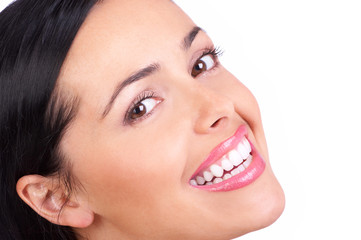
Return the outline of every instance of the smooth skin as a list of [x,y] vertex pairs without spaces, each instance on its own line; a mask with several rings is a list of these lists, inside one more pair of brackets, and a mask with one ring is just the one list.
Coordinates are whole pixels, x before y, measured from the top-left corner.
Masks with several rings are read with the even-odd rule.
[[[170,0],[104,0],[93,8],[79,31],[62,68],[57,87],[62,91],[79,99],[79,109],[74,121],[65,134],[60,147],[72,167],[71,172],[83,187],[74,194],[58,216],[64,194],[53,177],[25,176],[19,180],[17,187],[20,197],[42,216],[55,223],[74,227],[77,233],[90,239],[230,239],[270,225],[280,216],[284,207],[284,194],[271,169],[258,105],[253,95],[245,86],[217,62],[216,57],[211,56],[215,63],[207,62],[206,69],[196,76],[192,76],[192,71],[204,52],[214,45],[204,31],[200,30],[187,48],[185,41],[196,25]],[[247,125],[249,138],[266,162],[266,170],[255,182],[243,188],[227,192],[211,192],[194,188],[188,183],[191,176],[216,145],[233,135],[240,125]],[[156,70],[149,75],[124,87],[114,99],[113,103],[109,104],[115,90],[127,77],[148,66],[156,66]],[[149,97],[141,103],[145,114],[131,114],[135,119],[129,120],[132,104],[139,95]]]

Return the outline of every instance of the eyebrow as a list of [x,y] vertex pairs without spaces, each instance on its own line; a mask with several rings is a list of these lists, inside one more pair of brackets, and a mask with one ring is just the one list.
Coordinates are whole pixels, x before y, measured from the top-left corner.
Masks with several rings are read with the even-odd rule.
[[196,26],[188,33],[188,35],[183,39],[183,43],[182,45],[184,46],[182,46],[184,50],[188,50],[192,44],[192,43],[199,32],[199,31],[203,30],[200,27]]
[[102,118],[106,118],[105,117],[109,112],[115,100],[121,91],[122,90],[127,86],[135,82],[147,77],[160,69],[160,68],[159,64],[155,63],[139,70],[131,75],[119,84],[118,84],[113,93],[102,115]]
[[[160,67],[161,66],[157,63],[153,63],[137,71],[128,77],[123,81],[119,84],[116,87],[109,101],[104,110],[102,116],[103,120],[110,111],[115,100],[121,91],[126,87],[135,82],[145,78],[153,74],[158,71],[159,71]],[[200,27],[196,26],[184,37],[182,44],[181,43],[182,47],[185,51],[189,49],[198,33],[198,32],[202,30]]]

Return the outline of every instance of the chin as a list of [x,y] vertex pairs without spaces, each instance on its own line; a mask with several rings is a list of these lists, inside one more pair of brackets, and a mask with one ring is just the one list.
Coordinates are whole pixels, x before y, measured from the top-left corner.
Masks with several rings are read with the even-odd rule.
[[194,239],[220,240],[233,239],[252,232],[262,229],[271,225],[279,218],[283,211],[285,206],[285,198],[284,193],[279,183],[273,174],[270,168],[266,167],[264,173],[254,182],[250,185],[238,190],[229,192],[229,195],[238,206],[237,208],[227,209],[229,210],[224,209],[225,214],[216,222],[213,229],[207,229],[213,233],[208,232],[208,236],[199,237]]
[[[273,174],[271,168],[267,167],[263,175],[254,183],[256,188],[261,187],[261,194],[254,194],[250,200],[252,201],[250,214],[248,214],[247,218],[243,218],[242,220],[247,219],[247,229],[238,229],[237,233],[233,236],[231,238],[239,237],[248,233],[262,229],[267,227],[271,225],[280,217],[284,210],[285,206],[285,196],[281,186]],[[242,225],[244,226],[244,222]]]

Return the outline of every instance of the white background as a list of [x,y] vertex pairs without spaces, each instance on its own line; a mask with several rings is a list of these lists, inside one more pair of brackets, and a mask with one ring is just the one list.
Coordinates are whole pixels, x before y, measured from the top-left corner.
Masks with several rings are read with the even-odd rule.
[[[220,61],[254,93],[260,105],[269,148],[272,166],[285,191],[287,201],[285,211],[279,220],[270,227],[241,237],[242,240],[259,240],[272,239],[283,240],[326,239],[338,239],[357,240],[361,239],[361,163],[360,151],[361,139],[361,78],[361,2],[348,0],[276,0],[272,1],[266,0],[175,0],[191,16],[196,23],[207,31],[217,45],[220,45],[225,52]],[[0,0],[0,9],[10,1]]]

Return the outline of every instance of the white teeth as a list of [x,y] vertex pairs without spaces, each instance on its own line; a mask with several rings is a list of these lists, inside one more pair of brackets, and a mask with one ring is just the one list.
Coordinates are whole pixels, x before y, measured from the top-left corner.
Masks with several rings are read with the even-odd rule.
[[211,181],[212,180],[214,176],[211,172],[207,171],[204,171],[203,174],[204,179],[207,181]]
[[213,181],[214,184],[222,182],[224,180],[221,178],[215,178]]
[[240,172],[237,168],[231,171],[231,175],[234,176],[240,173]]
[[193,179],[191,181],[190,179],[190,184],[194,186],[197,186],[197,182]]
[[251,146],[248,140],[244,137],[242,140],[243,145],[245,146],[249,154],[251,151]]
[[228,173],[224,175],[223,180],[226,180],[232,177],[232,175]]
[[242,164],[238,166],[237,169],[238,170],[240,171],[238,172],[243,172],[245,169],[244,164]]
[[[246,137],[244,137],[237,146],[237,148],[230,151],[227,155],[223,156],[222,160],[210,166],[209,170],[203,171],[203,175],[194,177],[195,179],[190,180],[190,184],[195,186],[202,185],[210,185],[214,184],[219,183],[232,177],[244,171],[251,163],[253,158],[251,154],[252,149],[250,144]],[[223,176],[226,170],[228,172]]]
[[252,155],[249,155],[249,156],[243,164],[245,167],[246,168],[249,166],[252,161],[253,158]]
[[205,183],[205,179],[203,177],[199,176],[196,177],[196,183],[197,181],[198,185],[203,185]]
[[237,149],[238,153],[241,155],[242,159],[246,159],[248,157],[249,153],[247,149],[243,144],[242,142],[238,144]]
[[235,150],[231,150],[228,154],[228,157],[231,162],[234,166],[237,166],[242,163],[243,160],[240,154]]
[[223,169],[227,171],[231,170],[233,168],[233,164],[228,160],[229,159],[223,158],[222,163],[221,161],[222,167]]
[[217,177],[221,177],[223,176],[223,172],[224,172],[223,168],[215,164],[214,164],[212,165],[211,165],[210,169],[213,175]]

